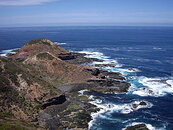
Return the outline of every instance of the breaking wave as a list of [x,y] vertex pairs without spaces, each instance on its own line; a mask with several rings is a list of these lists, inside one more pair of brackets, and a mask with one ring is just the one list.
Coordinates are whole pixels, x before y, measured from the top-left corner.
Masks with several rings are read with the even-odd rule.
[[16,49],[11,49],[3,50],[0,52],[0,56],[3,57],[5,57],[9,54],[13,54],[17,53],[13,51],[16,50],[18,50],[20,48],[14,48]]

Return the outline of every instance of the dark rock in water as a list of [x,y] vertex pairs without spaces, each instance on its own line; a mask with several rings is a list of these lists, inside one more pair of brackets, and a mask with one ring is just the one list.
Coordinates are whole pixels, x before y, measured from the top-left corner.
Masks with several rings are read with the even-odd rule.
[[147,104],[147,103],[143,101],[139,103],[134,103],[133,102],[132,107],[135,109],[140,106],[146,106]]
[[139,105],[140,104],[132,104],[132,107],[136,109]]
[[121,80],[125,80],[125,78],[121,76],[121,73],[117,72],[112,72],[101,70],[100,69],[100,73],[103,75],[107,76],[109,78]]
[[49,106],[54,105],[58,105],[64,103],[66,100],[66,96],[64,95],[60,95],[62,96],[52,98],[47,100],[42,106],[43,109],[47,108]]
[[125,130],[149,130],[145,124],[138,124],[136,125],[127,127]]
[[78,65],[90,63],[95,62],[93,61],[103,62],[103,60],[101,60],[94,58],[88,58],[84,57],[86,56],[86,54],[76,53],[71,53],[76,57],[73,59],[65,60],[68,62],[72,64],[77,64]]
[[144,102],[140,102],[139,105],[147,105],[147,103],[143,101]]
[[117,92],[121,93],[123,92],[127,92],[129,87],[130,87],[130,84],[126,82],[122,82],[109,79],[98,79],[94,80],[88,80],[89,84],[90,83],[96,84],[94,85],[98,87],[92,88],[92,90],[99,92]]
[[116,65],[114,64],[96,64],[95,67],[116,67]]
[[62,60],[68,60],[75,59],[75,54],[71,53],[66,53],[64,54],[59,54],[58,57],[59,58]]
[[84,70],[91,72],[92,75],[94,76],[98,76],[100,74],[100,70],[97,68],[88,68]]

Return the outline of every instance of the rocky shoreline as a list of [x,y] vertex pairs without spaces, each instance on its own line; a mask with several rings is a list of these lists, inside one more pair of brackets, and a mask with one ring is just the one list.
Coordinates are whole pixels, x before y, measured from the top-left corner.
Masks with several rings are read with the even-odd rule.
[[[88,66],[87,63],[98,62],[103,62],[102,60],[94,58],[86,58],[86,54],[70,52],[50,41],[46,39],[38,39],[30,41],[17,51],[15,50],[16,54],[9,54],[7,58],[0,57],[0,66],[1,76],[0,85],[1,83],[0,104],[1,108],[0,113],[1,115],[0,128],[10,128],[17,125],[17,127],[24,129],[48,129],[53,130],[60,129],[88,129],[88,123],[92,120],[91,113],[99,111],[98,107],[88,102],[93,100],[84,95],[80,95],[78,91],[86,89],[90,92],[89,93],[95,92],[106,93],[104,92],[115,93],[123,93],[128,91],[130,84],[126,82],[124,77],[119,73],[106,71],[97,68],[102,66],[112,67],[114,64],[98,64],[95,66]],[[12,124],[14,119],[17,123]],[[141,104],[145,106],[145,103]]]

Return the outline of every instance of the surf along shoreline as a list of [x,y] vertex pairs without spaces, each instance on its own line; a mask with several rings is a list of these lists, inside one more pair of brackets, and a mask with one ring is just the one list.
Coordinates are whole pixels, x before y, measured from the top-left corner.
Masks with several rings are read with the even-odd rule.
[[[99,116],[101,116],[101,114],[111,110],[116,109],[121,113],[127,114],[142,108],[151,108],[152,106],[152,104],[151,103],[144,100],[139,101],[135,101],[128,104],[125,104],[121,106],[114,104],[102,104],[103,101],[100,99],[95,98],[95,96],[91,94],[96,93],[114,94],[121,94],[129,92],[130,86],[129,89],[126,91],[118,91],[120,92],[114,91],[105,92],[95,91],[90,92],[92,91],[86,89],[84,90],[79,91],[80,95],[83,96],[83,95],[88,96],[89,99],[91,99],[93,100],[89,102],[99,108],[99,111],[93,113],[93,112],[91,113],[92,119],[89,123],[89,129],[95,128],[96,127],[92,127]],[[83,57],[90,58],[95,58],[102,61],[92,61],[94,62],[88,64],[91,66],[91,67],[99,69],[101,71],[105,71],[109,72],[110,75],[107,75],[110,79],[121,82],[129,82],[126,80],[126,76],[124,75],[120,72],[116,71],[112,71],[111,68],[121,68],[122,66],[115,60],[109,58],[111,57],[106,56],[102,53],[98,52],[85,51],[81,51],[77,53],[81,53],[86,55]],[[133,123],[128,125],[124,128],[122,128],[123,130],[134,129],[150,129],[154,130],[155,129],[152,125],[141,122],[135,123],[135,122]],[[125,70],[128,72],[137,72],[140,71],[134,68],[130,68]],[[111,78],[111,73],[116,73],[122,76],[122,78],[112,77]],[[131,87],[131,84],[130,85]]]

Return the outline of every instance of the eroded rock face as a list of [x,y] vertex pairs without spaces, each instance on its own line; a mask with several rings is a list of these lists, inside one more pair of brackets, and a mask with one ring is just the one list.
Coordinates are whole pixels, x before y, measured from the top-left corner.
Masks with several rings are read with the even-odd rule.
[[58,58],[60,58],[62,60],[70,60],[75,59],[76,55],[72,53],[68,53],[62,54],[64,53],[60,54],[59,53]]
[[66,96],[64,95],[59,95],[61,96],[51,98],[47,100],[43,103],[42,108],[44,109],[50,106],[55,105],[63,104],[66,100]]

